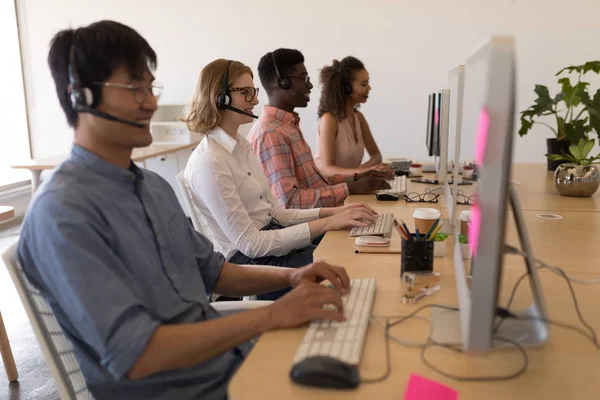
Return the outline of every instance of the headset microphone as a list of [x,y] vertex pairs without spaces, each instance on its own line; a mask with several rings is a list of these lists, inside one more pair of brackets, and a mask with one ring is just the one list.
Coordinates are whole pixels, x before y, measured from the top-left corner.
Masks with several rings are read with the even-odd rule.
[[217,104],[218,108],[230,110],[237,113],[257,119],[258,119],[258,116],[244,111],[238,108],[231,106],[231,99],[230,92],[228,86],[228,82],[229,70],[232,60],[227,60],[226,68],[221,81],[219,93],[217,97]]
[[247,116],[257,119],[259,118],[259,117],[255,115],[244,111],[238,108],[228,105],[223,105],[225,106],[221,106],[221,108],[230,110],[237,113]]
[[113,115],[103,112],[93,108],[94,99],[92,90],[87,87],[83,87],[79,76],[75,59],[75,38],[74,38],[70,49],[68,70],[68,74],[71,91],[69,96],[71,105],[74,111],[88,113],[107,120],[139,128],[144,128],[147,126],[133,121],[122,119]]

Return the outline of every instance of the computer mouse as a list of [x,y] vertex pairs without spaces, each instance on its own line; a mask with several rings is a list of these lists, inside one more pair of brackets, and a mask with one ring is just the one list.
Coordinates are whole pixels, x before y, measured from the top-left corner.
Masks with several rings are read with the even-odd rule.
[[395,201],[399,200],[400,196],[399,194],[393,193],[376,193],[376,198],[377,200],[386,201]]
[[331,357],[325,356],[314,356],[305,359],[295,364],[290,373],[292,381],[301,385],[326,388],[349,389],[358,387],[359,383],[359,377],[357,367]]
[[355,240],[355,245],[360,246],[388,246],[390,243],[390,238],[383,236],[358,236]]

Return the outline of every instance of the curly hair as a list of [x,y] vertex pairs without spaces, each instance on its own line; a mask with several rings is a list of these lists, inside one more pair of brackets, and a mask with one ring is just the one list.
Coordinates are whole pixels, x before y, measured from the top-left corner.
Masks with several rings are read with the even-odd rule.
[[356,58],[351,56],[347,56],[340,61],[334,59],[332,64],[322,68],[320,72],[320,82],[322,89],[318,112],[319,118],[328,112],[333,113],[340,120],[346,118],[346,100],[351,94],[347,87],[351,88],[356,72],[360,71],[365,69],[364,64]]

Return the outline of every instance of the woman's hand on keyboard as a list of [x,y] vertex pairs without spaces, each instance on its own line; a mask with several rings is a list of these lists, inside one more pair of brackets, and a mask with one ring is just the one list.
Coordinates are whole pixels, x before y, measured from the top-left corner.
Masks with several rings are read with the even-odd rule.
[[348,207],[347,208],[336,214],[327,218],[326,231],[335,230],[348,229],[357,226],[366,226],[377,220],[377,214],[370,208],[361,204],[350,204],[349,206],[339,207],[342,208]]
[[[298,286],[271,305],[267,306],[269,314],[267,330],[291,328],[298,326],[315,319],[326,319],[336,321],[345,321],[342,299],[338,293],[330,288],[304,279]],[[332,305],[335,307],[324,307],[327,305]]]
[[377,212],[373,209],[367,205],[363,203],[350,203],[352,204],[347,204],[343,206],[335,207],[324,207],[320,209],[319,216],[320,218],[324,218],[339,214],[340,213],[349,209],[357,208],[365,210],[374,215],[372,216],[377,216]]

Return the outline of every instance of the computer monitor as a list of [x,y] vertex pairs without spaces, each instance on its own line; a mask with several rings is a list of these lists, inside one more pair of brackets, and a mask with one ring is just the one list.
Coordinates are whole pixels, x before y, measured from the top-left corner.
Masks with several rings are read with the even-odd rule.
[[435,166],[438,183],[442,186],[447,181],[448,159],[449,129],[450,105],[450,91],[446,89],[443,89],[440,94],[439,117],[437,125],[437,135],[438,141],[437,152],[437,156],[435,160]]
[[447,179],[444,188],[444,196],[452,231],[454,230],[454,225],[456,218],[455,214],[457,195],[458,190],[453,189],[458,187],[457,183],[460,182],[459,170],[460,148],[460,135],[462,127],[462,117],[464,84],[464,65],[460,65],[450,70],[449,76],[449,107],[447,145],[448,143],[448,159],[452,158],[453,170],[452,184]]
[[434,93],[429,94],[428,103],[427,127],[426,134],[426,145],[428,152],[429,157],[434,155],[435,146],[434,142],[435,138],[435,133],[437,121],[436,110],[436,98],[438,94]]
[[[455,239],[454,268],[460,313],[449,311],[432,313],[432,338],[436,341],[446,341],[441,338],[435,338],[435,334],[449,334],[452,326],[460,332],[459,340],[467,352],[486,352],[495,347],[515,346],[499,339],[504,338],[517,342],[523,346],[540,346],[548,339],[547,325],[539,320],[546,318],[543,298],[517,196],[510,184],[515,111],[515,54],[513,38],[497,36],[491,38],[468,57],[465,69],[465,87],[462,119],[463,129],[475,129],[470,133],[475,139],[475,159],[480,171],[480,176],[468,234],[471,251],[471,284],[469,289],[466,272],[459,241]],[[530,319],[507,319],[498,325],[497,310],[498,294],[501,282],[507,214],[509,200],[513,212],[523,251],[527,254],[526,261],[533,297],[533,304],[524,312]],[[513,314],[522,315],[518,311],[510,310]]]

